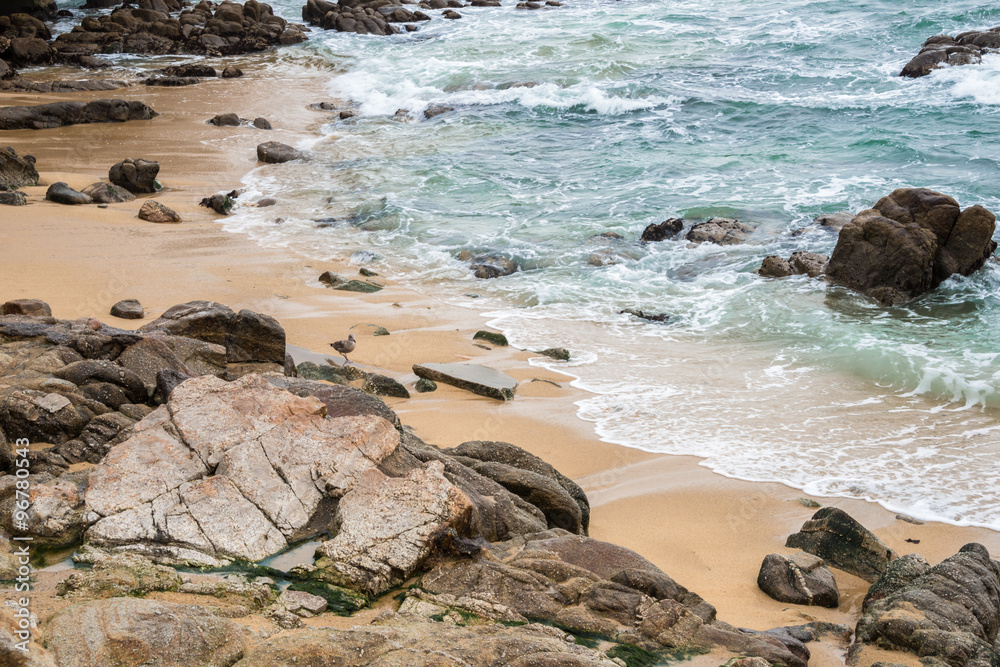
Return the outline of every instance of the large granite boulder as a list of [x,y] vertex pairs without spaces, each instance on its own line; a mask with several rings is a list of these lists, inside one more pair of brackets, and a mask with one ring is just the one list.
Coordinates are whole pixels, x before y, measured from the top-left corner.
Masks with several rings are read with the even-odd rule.
[[38,182],[39,175],[35,167],[35,158],[30,155],[19,156],[14,148],[9,147],[0,147],[0,190],[12,190],[25,186],[35,186]]
[[908,651],[920,656],[922,663],[936,665],[988,667],[1000,663],[997,641],[1000,627],[1000,567],[981,544],[967,544],[955,555],[932,568],[911,557],[900,558],[900,567],[891,569],[877,582],[878,596],[866,598],[864,612],[856,628],[857,641],[851,655],[861,654],[868,645],[883,649]]
[[210,375],[188,380],[174,390],[168,403],[135,425],[132,438],[116,446],[90,474],[85,498],[89,527],[84,538],[94,545],[148,554],[164,561],[215,563],[236,559],[256,561],[283,550],[288,543],[329,529],[335,499],[343,499],[368,471],[396,449],[400,437],[392,424],[378,417],[325,418],[325,405],[313,398],[302,398],[275,387],[259,376],[247,376],[229,384]]
[[807,553],[802,552],[789,556],[781,554],[769,554],[763,561],[757,580],[758,587],[775,600],[794,604],[813,605],[836,608],[839,604],[839,591],[833,575],[825,565],[822,559]]
[[59,667],[93,667],[97,665],[129,665],[154,664],[160,667],[227,667],[243,656],[247,643],[247,631],[230,620],[221,618],[205,607],[126,597],[80,603],[69,607],[55,614],[45,627],[48,648]]
[[969,275],[980,268],[995,251],[997,244],[992,239],[995,229],[995,216],[979,205],[962,210],[953,198],[927,189],[899,189],[878,201],[873,208],[859,213],[842,229],[826,270],[830,278],[868,295],[885,305],[897,304],[929,291],[954,274]]
[[32,129],[46,129],[78,124],[122,122],[133,120],[148,120],[158,114],[142,102],[135,100],[97,100],[90,102],[69,101],[52,103],[36,106],[13,106],[0,108],[0,129],[5,130]]
[[897,554],[872,533],[844,511],[834,507],[824,507],[817,511],[810,520],[806,521],[799,532],[788,537],[786,547],[798,548],[821,558],[829,565],[850,573],[873,583],[886,569],[890,561],[898,558]]

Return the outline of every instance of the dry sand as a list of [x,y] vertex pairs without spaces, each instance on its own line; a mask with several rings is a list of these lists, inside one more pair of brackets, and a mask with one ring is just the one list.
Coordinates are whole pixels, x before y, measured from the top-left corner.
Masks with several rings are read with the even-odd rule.
[[[787,552],[783,541],[815,511],[799,503],[802,493],[778,484],[750,483],[723,478],[699,466],[697,458],[654,455],[600,442],[588,424],[576,418],[573,403],[582,393],[568,385],[571,378],[529,366],[530,353],[505,348],[483,349],[471,340],[483,322],[477,314],[391,284],[379,294],[363,295],[327,290],[315,280],[327,268],[353,275],[356,270],[260,247],[245,237],[223,232],[215,214],[197,205],[202,197],[240,186],[241,176],[257,166],[254,146],[270,139],[292,144],[307,137],[330,116],[307,108],[310,103],[329,99],[321,92],[331,73],[303,62],[275,67],[270,55],[241,60],[246,77],[239,80],[208,80],[194,87],[164,89],[139,86],[111,92],[64,95],[0,94],[1,105],[38,104],[62,99],[141,98],[163,115],[148,121],[2,133],[0,143],[36,156],[42,184],[28,189],[29,206],[0,208],[0,300],[37,297],[48,302],[57,318],[97,317],[116,326],[137,327],[144,322],[117,320],[107,315],[110,305],[123,298],[138,298],[147,309],[147,321],[175,303],[203,298],[271,314],[283,324],[298,361],[330,351],[326,344],[354,332],[360,344],[352,356],[358,365],[380,367],[405,382],[416,380],[410,371],[413,362],[474,360],[506,371],[521,381],[516,401],[500,403],[447,387],[406,400],[389,399],[390,404],[425,441],[449,447],[471,439],[507,440],[537,454],[582,484],[592,502],[591,536],[630,547],[718,607],[720,618],[739,626],[762,629],[817,620],[854,624],[867,585],[859,579],[837,572],[844,600],[837,611],[781,604],[760,593],[755,583],[760,561],[771,552]],[[173,226],[138,221],[136,214],[143,200],[108,206],[66,207],[43,201],[46,185],[61,179],[78,188],[106,178],[108,167],[127,156],[159,160],[164,191],[154,197],[181,213],[185,221]],[[970,541],[982,542],[995,553],[1000,552],[1000,536],[990,531],[935,524],[914,525],[864,501],[817,499],[846,509],[900,553],[917,551],[936,563]],[[204,121],[223,111],[270,118],[275,131],[208,126]],[[814,648],[814,664],[840,664],[844,648],[828,643]],[[369,324],[385,326],[392,335],[375,337]]]

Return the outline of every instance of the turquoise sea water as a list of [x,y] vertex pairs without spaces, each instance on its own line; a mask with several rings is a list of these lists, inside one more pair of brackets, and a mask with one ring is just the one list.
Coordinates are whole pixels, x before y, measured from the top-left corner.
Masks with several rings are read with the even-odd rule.
[[[261,168],[247,177],[249,192],[281,199],[284,225],[275,226],[273,209],[244,209],[227,221],[227,228],[319,258],[373,258],[378,271],[482,312],[519,347],[570,347],[576,384],[594,393],[577,407],[604,440],[651,451],[702,456],[713,471],[746,479],[781,481],[817,494],[862,496],[917,516],[1000,528],[997,455],[1000,451],[1000,264],[992,263],[972,278],[948,280],[939,290],[902,307],[885,309],[847,291],[802,277],[768,281],[753,274],[765,255],[832,251],[836,234],[817,228],[793,236],[821,213],[865,209],[897,187],[929,187],[1000,213],[1000,55],[913,81],[895,76],[928,36],[1000,25],[1000,8],[985,2],[908,2],[568,0],[558,9],[516,11],[508,0],[502,8],[465,8],[459,21],[434,19],[415,33],[387,38],[316,32],[308,43],[283,52],[287,61],[331,68],[326,96],[349,100],[361,115],[328,125],[303,147],[313,152],[309,164]],[[645,225],[672,217],[703,219],[715,215],[735,217],[758,227],[750,244],[690,247],[681,240],[641,246],[635,242]],[[503,254],[520,263],[519,274],[477,282],[454,255],[464,248]],[[672,314],[669,325],[648,324],[617,313],[625,307]],[[455,110],[426,121],[421,112],[430,105],[450,105]],[[276,10],[297,19],[301,2],[278,0]],[[622,235],[620,242],[592,238],[607,231]],[[392,118],[399,108],[409,112],[405,123]]]

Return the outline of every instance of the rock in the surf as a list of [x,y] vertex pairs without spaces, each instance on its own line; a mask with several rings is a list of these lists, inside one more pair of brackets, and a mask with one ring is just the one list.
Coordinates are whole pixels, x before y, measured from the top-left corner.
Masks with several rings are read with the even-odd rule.
[[143,220],[156,223],[178,223],[182,221],[181,217],[178,213],[161,203],[154,200],[147,200],[139,210],[138,217]]
[[899,189],[878,201],[873,208],[859,213],[841,231],[826,271],[830,278],[867,295],[886,305],[898,304],[931,290],[953,274],[969,275],[983,266],[998,246],[992,239],[995,229],[995,216],[978,204],[962,211],[954,198],[929,190],[922,189]]
[[157,178],[160,168],[159,162],[138,158],[128,158],[112,166],[109,171],[109,180],[114,184],[136,194],[147,193],[154,193],[160,189]]
[[874,582],[886,569],[889,562],[897,558],[897,554],[866,528],[841,509],[833,507],[824,507],[816,512],[811,519],[805,522],[799,532],[788,537],[786,547],[801,549],[823,559],[828,565],[855,575],[870,582]]
[[682,219],[678,218],[671,218],[659,223],[653,223],[647,226],[642,233],[640,241],[645,242],[659,242],[676,236],[683,228],[684,223]]
[[300,159],[304,156],[302,153],[293,147],[279,142],[272,141],[263,143],[257,146],[257,156],[259,161],[270,164],[287,162]]
[[839,604],[839,592],[835,579],[820,557],[803,552],[789,556],[774,553],[765,557],[760,569],[757,580],[758,587],[769,596],[781,602],[806,605],[812,605],[836,608]]
[[733,245],[745,242],[755,228],[734,219],[720,218],[712,218],[705,222],[694,225],[689,231],[685,238],[694,243],[702,243],[707,242],[722,245]]
[[906,576],[899,576],[890,569],[876,584],[882,596],[877,599],[866,598],[864,614],[858,623],[856,633],[857,640],[851,651],[852,658],[862,656],[868,647],[912,652],[930,664],[958,667],[984,667],[997,664],[1000,659],[997,642],[1000,625],[1000,568],[983,545],[974,543],[963,546],[958,553],[932,568],[915,561],[908,566]]
[[922,45],[920,52],[905,65],[899,76],[913,78],[925,76],[936,70],[948,65],[953,66],[980,63],[984,54],[1000,51],[1000,27],[982,31],[975,30],[962,33],[954,37],[942,34],[930,37]]
[[765,258],[758,272],[760,276],[771,277],[784,277],[794,275],[807,275],[811,277],[817,277],[823,274],[829,260],[828,256],[816,253],[799,251],[792,254],[790,258],[786,260],[778,256],[772,255]]
[[384,36],[401,32],[395,24],[431,20],[428,15],[420,11],[411,11],[401,2],[384,3],[379,0],[352,0],[342,3],[337,3],[326,0],[308,0],[302,11],[302,18],[312,25],[318,26],[324,29],[368,35]]
[[56,182],[49,186],[46,192],[45,198],[51,202],[67,205],[78,205],[91,204],[94,200],[89,196],[70,187],[64,182]]

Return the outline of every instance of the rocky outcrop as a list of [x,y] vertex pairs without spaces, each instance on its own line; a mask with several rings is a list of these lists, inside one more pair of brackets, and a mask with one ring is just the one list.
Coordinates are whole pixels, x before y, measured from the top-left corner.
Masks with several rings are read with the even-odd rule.
[[98,100],[91,102],[59,102],[37,106],[13,107],[0,107],[0,130],[35,129],[44,129],[79,124],[121,122],[133,120],[148,120],[158,114],[142,102],[121,100]]
[[489,555],[443,561],[421,577],[417,586],[409,590],[401,611],[418,611],[438,617],[452,610],[486,619],[514,623],[538,619],[569,631],[607,638],[651,651],[674,650],[702,650],[720,646],[745,655],[765,657],[770,663],[804,667],[809,651],[797,640],[736,629],[716,619],[714,608],[634,552],[612,544],[555,530],[484,546]]
[[115,164],[109,169],[109,180],[115,185],[135,194],[154,193],[160,189],[156,180],[160,167],[158,162],[139,158],[129,158]]
[[766,277],[784,277],[794,275],[807,275],[811,277],[817,277],[824,274],[829,259],[827,255],[802,251],[797,251],[787,260],[775,255],[765,257],[761,267],[758,271],[759,275]]
[[326,0],[308,0],[301,13],[304,21],[327,30],[383,36],[402,32],[394,23],[412,23],[430,20],[429,16],[421,11],[410,11],[401,0],[351,0],[347,2],[337,3]]
[[20,187],[37,185],[39,176],[35,166],[35,157],[30,155],[19,156],[14,148],[9,146],[0,148],[0,190],[14,190]]
[[258,376],[248,376],[231,383],[206,376],[189,380],[174,389],[169,402],[135,426],[133,437],[117,446],[91,471],[85,498],[89,524],[85,539],[95,545],[145,553],[164,561],[213,563],[234,559],[257,561],[285,549],[289,540],[302,539],[327,529],[333,500],[344,498],[363,476],[396,448],[400,437],[391,424],[378,417],[325,418],[325,406],[315,398],[301,398],[273,386]]
[[737,220],[724,218],[712,218],[705,222],[694,225],[689,231],[685,238],[689,241],[695,243],[713,243],[719,245],[733,245],[745,242],[755,228]]
[[60,667],[91,667],[95,665],[154,664],[164,667],[189,667],[194,664],[209,667],[227,667],[243,656],[246,646],[246,631],[228,619],[221,618],[204,607],[134,598],[117,598],[76,604],[59,612],[46,624],[47,648]]
[[969,31],[953,37],[946,35],[936,35],[929,38],[924,42],[919,53],[905,65],[899,76],[913,78],[925,76],[934,70],[949,65],[953,66],[980,63],[984,54],[1000,51],[1000,27],[982,31]]
[[827,275],[835,281],[862,292],[885,305],[897,304],[929,291],[954,274],[969,275],[980,268],[995,251],[997,244],[992,239],[995,229],[995,216],[978,204],[962,211],[954,198],[926,189],[899,189],[878,201],[873,208],[859,213],[842,229],[826,270]]
[[516,380],[497,370],[480,365],[452,363],[448,364],[434,363],[427,363],[413,365],[413,372],[419,377],[429,379],[436,382],[448,384],[483,396],[503,401],[512,400],[517,386]]
[[904,557],[895,562],[876,584],[877,595],[869,594],[865,601],[864,614],[856,628],[857,643],[852,649],[852,656],[861,653],[866,646],[913,652],[926,664],[985,667],[997,664],[1000,656],[996,643],[1000,626],[1000,566],[990,558],[989,552],[981,544],[967,544],[956,555],[931,568],[916,556]]
[[807,553],[802,552],[789,556],[781,554],[771,554],[765,557],[758,575],[757,582],[759,588],[772,598],[781,602],[806,605],[813,605],[836,608],[839,604],[839,591],[832,573],[826,568],[822,559]]
[[834,507],[824,507],[816,512],[810,520],[804,523],[800,531],[790,536],[785,543],[787,547],[798,548],[821,558],[829,565],[850,573],[873,583],[886,569],[890,561],[897,559],[897,554],[889,548],[877,537],[844,511]]
[[203,2],[172,16],[181,7],[170,7],[159,1],[148,7],[122,7],[106,15],[84,18],[77,30],[59,35],[52,44],[59,59],[70,59],[84,55],[119,52],[151,55],[156,54],[187,53],[213,55],[228,55],[257,52],[282,44],[294,44],[307,40],[301,30],[275,15],[269,5],[252,0],[243,3],[225,2],[218,4]]

